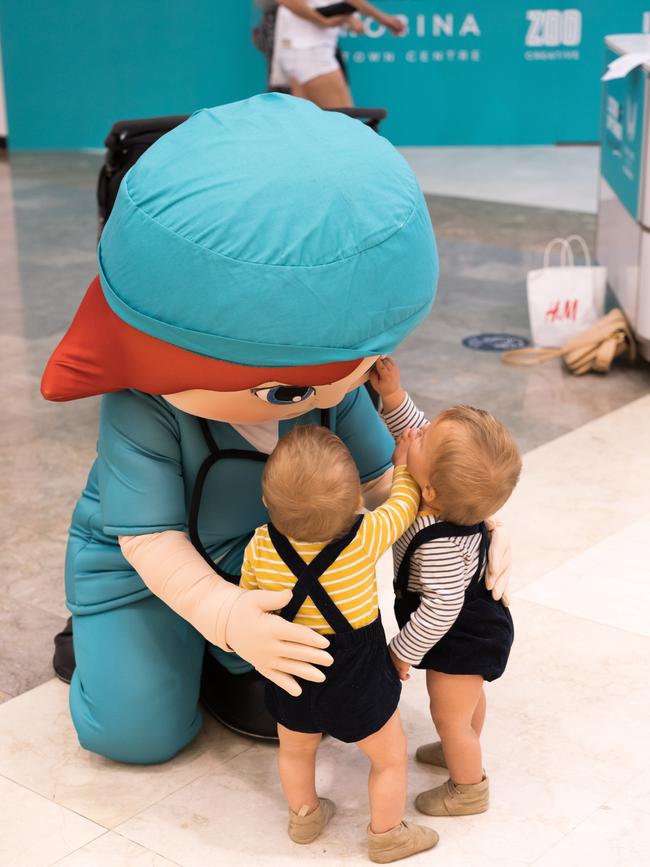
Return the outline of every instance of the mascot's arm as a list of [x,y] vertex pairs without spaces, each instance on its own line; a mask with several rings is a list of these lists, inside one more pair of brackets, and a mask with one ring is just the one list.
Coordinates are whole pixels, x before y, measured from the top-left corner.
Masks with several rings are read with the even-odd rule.
[[152,592],[190,623],[209,641],[225,650],[230,650],[226,642],[226,627],[231,610],[237,599],[246,591],[223,580],[215,573],[191,544],[184,532],[169,530],[145,535],[119,537],[120,546],[123,554]]
[[122,553],[152,592],[192,625],[209,641],[227,651],[235,651],[269,679],[294,696],[302,691],[292,675],[308,680],[322,682],[326,676],[314,665],[329,666],[333,658],[323,650],[329,643],[325,637],[302,625],[287,622],[271,613],[285,606],[291,598],[291,591],[245,590],[221,579],[203,559],[182,531],[167,530],[138,536],[119,536]]

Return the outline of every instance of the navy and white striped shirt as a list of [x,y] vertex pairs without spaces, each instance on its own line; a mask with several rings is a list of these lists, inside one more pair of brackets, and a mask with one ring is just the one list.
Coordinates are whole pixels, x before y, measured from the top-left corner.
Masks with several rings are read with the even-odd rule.
[[[449,630],[457,618],[463,605],[465,592],[478,566],[481,535],[477,534],[455,538],[441,538],[424,543],[415,551],[411,560],[408,589],[421,595],[420,605],[399,633],[389,643],[397,657],[410,664],[418,664],[429,649],[435,645]],[[382,415],[392,435],[397,439],[406,428],[420,428],[430,423],[407,394],[402,404],[390,413]],[[435,523],[437,519],[425,509],[420,511],[414,522],[393,546],[394,566],[396,575],[411,539],[423,528]]]

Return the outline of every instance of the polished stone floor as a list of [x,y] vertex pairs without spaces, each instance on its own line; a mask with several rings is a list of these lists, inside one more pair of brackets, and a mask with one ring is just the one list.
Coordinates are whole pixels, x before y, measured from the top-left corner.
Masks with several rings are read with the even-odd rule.
[[557,147],[543,146],[513,147],[405,147],[400,149],[415,171],[422,189],[427,193],[571,211],[596,212],[597,208],[600,150],[598,146],[578,145]]
[[[484,185],[477,170],[471,185],[433,186],[454,155],[419,165],[433,221],[441,251],[441,288],[431,317],[397,352],[408,388],[428,413],[460,401],[490,408],[513,429],[525,454],[523,480],[505,511],[514,543],[513,611],[518,636],[508,674],[490,688],[484,753],[493,788],[492,810],[480,817],[430,821],[442,838],[430,859],[440,865],[622,866],[645,861],[650,843],[648,720],[650,712],[650,596],[646,550],[650,523],[650,367],[617,365],[608,376],[571,377],[556,362],[534,369],[505,368],[496,354],[465,350],[460,340],[472,334],[498,330],[528,336],[525,273],[540,263],[544,245],[553,235],[581,233],[593,248],[595,219],[587,204],[592,165],[572,179],[571,210],[537,194],[533,187],[562,186],[561,159],[537,156],[537,185],[529,153],[509,156],[533,174],[497,201],[492,178],[504,169],[503,155],[483,154]],[[3,415],[0,436],[1,559],[0,638],[0,864],[36,867],[57,863],[73,867],[127,865],[240,865],[262,860],[277,866],[315,860],[328,864],[365,863],[362,846],[365,811],[364,763],[353,749],[330,741],[324,745],[319,784],[339,805],[339,816],[317,845],[297,850],[286,838],[273,748],[252,744],[209,721],[197,742],[167,765],[142,768],[115,765],[80,750],[67,714],[67,687],[51,678],[51,637],[64,621],[62,570],[67,525],[93,456],[97,424],[97,401],[48,405],[38,395],[40,371],[95,272],[94,185],[100,157],[94,154],[20,154],[0,163],[0,315]],[[422,679],[416,675],[405,690],[403,705],[411,751],[431,734]],[[408,797],[442,776],[413,764]],[[391,630],[389,562],[382,563],[382,610]]]

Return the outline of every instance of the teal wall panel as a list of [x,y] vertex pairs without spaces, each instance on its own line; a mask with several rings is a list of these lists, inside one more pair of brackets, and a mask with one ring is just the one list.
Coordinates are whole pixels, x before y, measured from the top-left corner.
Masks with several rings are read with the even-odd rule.
[[[423,145],[542,144],[598,140],[605,34],[641,31],[644,23],[650,24],[650,0],[575,0],[566,6],[554,6],[550,0],[376,0],[387,11],[404,15],[410,28],[404,37],[394,38],[369,21],[367,35],[343,37],[356,104],[387,106],[390,115],[382,131],[397,144]],[[0,21],[11,148],[98,148],[114,119],[190,112],[197,108],[243,98],[265,89],[265,63],[249,39],[254,13],[250,0],[27,0],[0,0]]]
[[389,11],[404,15],[409,27],[406,36],[395,38],[374,25],[367,25],[372,36],[348,36],[342,40],[357,102],[367,105],[387,105],[390,116],[383,130],[391,139],[405,145],[530,144],[595,141],[599,140],[600,82],[605,57],[604,36],[614,33],[639,33],[650,21],[650,0],[577,0],[561,5],[545,0],[395,0],[381,5]]
[[[624,78],[611,80],[605,83],[603,97],[601,144],[601,173],[635,220],[642,220],[644,216],[641,212],[641,196],[644,144],[647,127],[647,103],[648,74],[642,67],[637,67]],[[608,64],[620,55],[608,49],[606,59]]]
[[85,0],[0,0],[0,26],[11,149],[99,147],[115,119],[189,113],[198,108],[240,99],[265,89],[265,68],[262,57],[251,44],[251,7],[247,0]]

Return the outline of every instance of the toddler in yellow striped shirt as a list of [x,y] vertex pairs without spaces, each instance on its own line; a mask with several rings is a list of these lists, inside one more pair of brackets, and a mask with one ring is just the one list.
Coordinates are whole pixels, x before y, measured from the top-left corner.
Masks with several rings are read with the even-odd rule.
[[335,811],[332,801],[317,796],[315,785],[316,753],[323,733],[357,745],[370,759],[369,789],[371,821],[368,830],[369,859],[384,864],[433,847],[439,838],[433,829],[403,822],[407,776],[406,740],[397,708],[402,685],[388,653],[378,608],[375,566],[380,557],[415,520],[421,493],[404,465],[412,433],[400,438],[393,459],[395,468],[390,498],[376,511],[360,515],[363,503],[359,476],[350,452],[337,436],[323,427],[299,425],[279,441],[266,465],[262,482],[264,501],[272,521],[257,529],[245,552],[240,583],[245,589],[292,590],[292,601],[280,612],[283,617],[328,635],[333,663],[321,683],[301,681],[302,694],[293,697],[269,681],[266,687],[266,705],[278,724],[280,780],[289,806],[289,837],[298,843],[315,841]]

